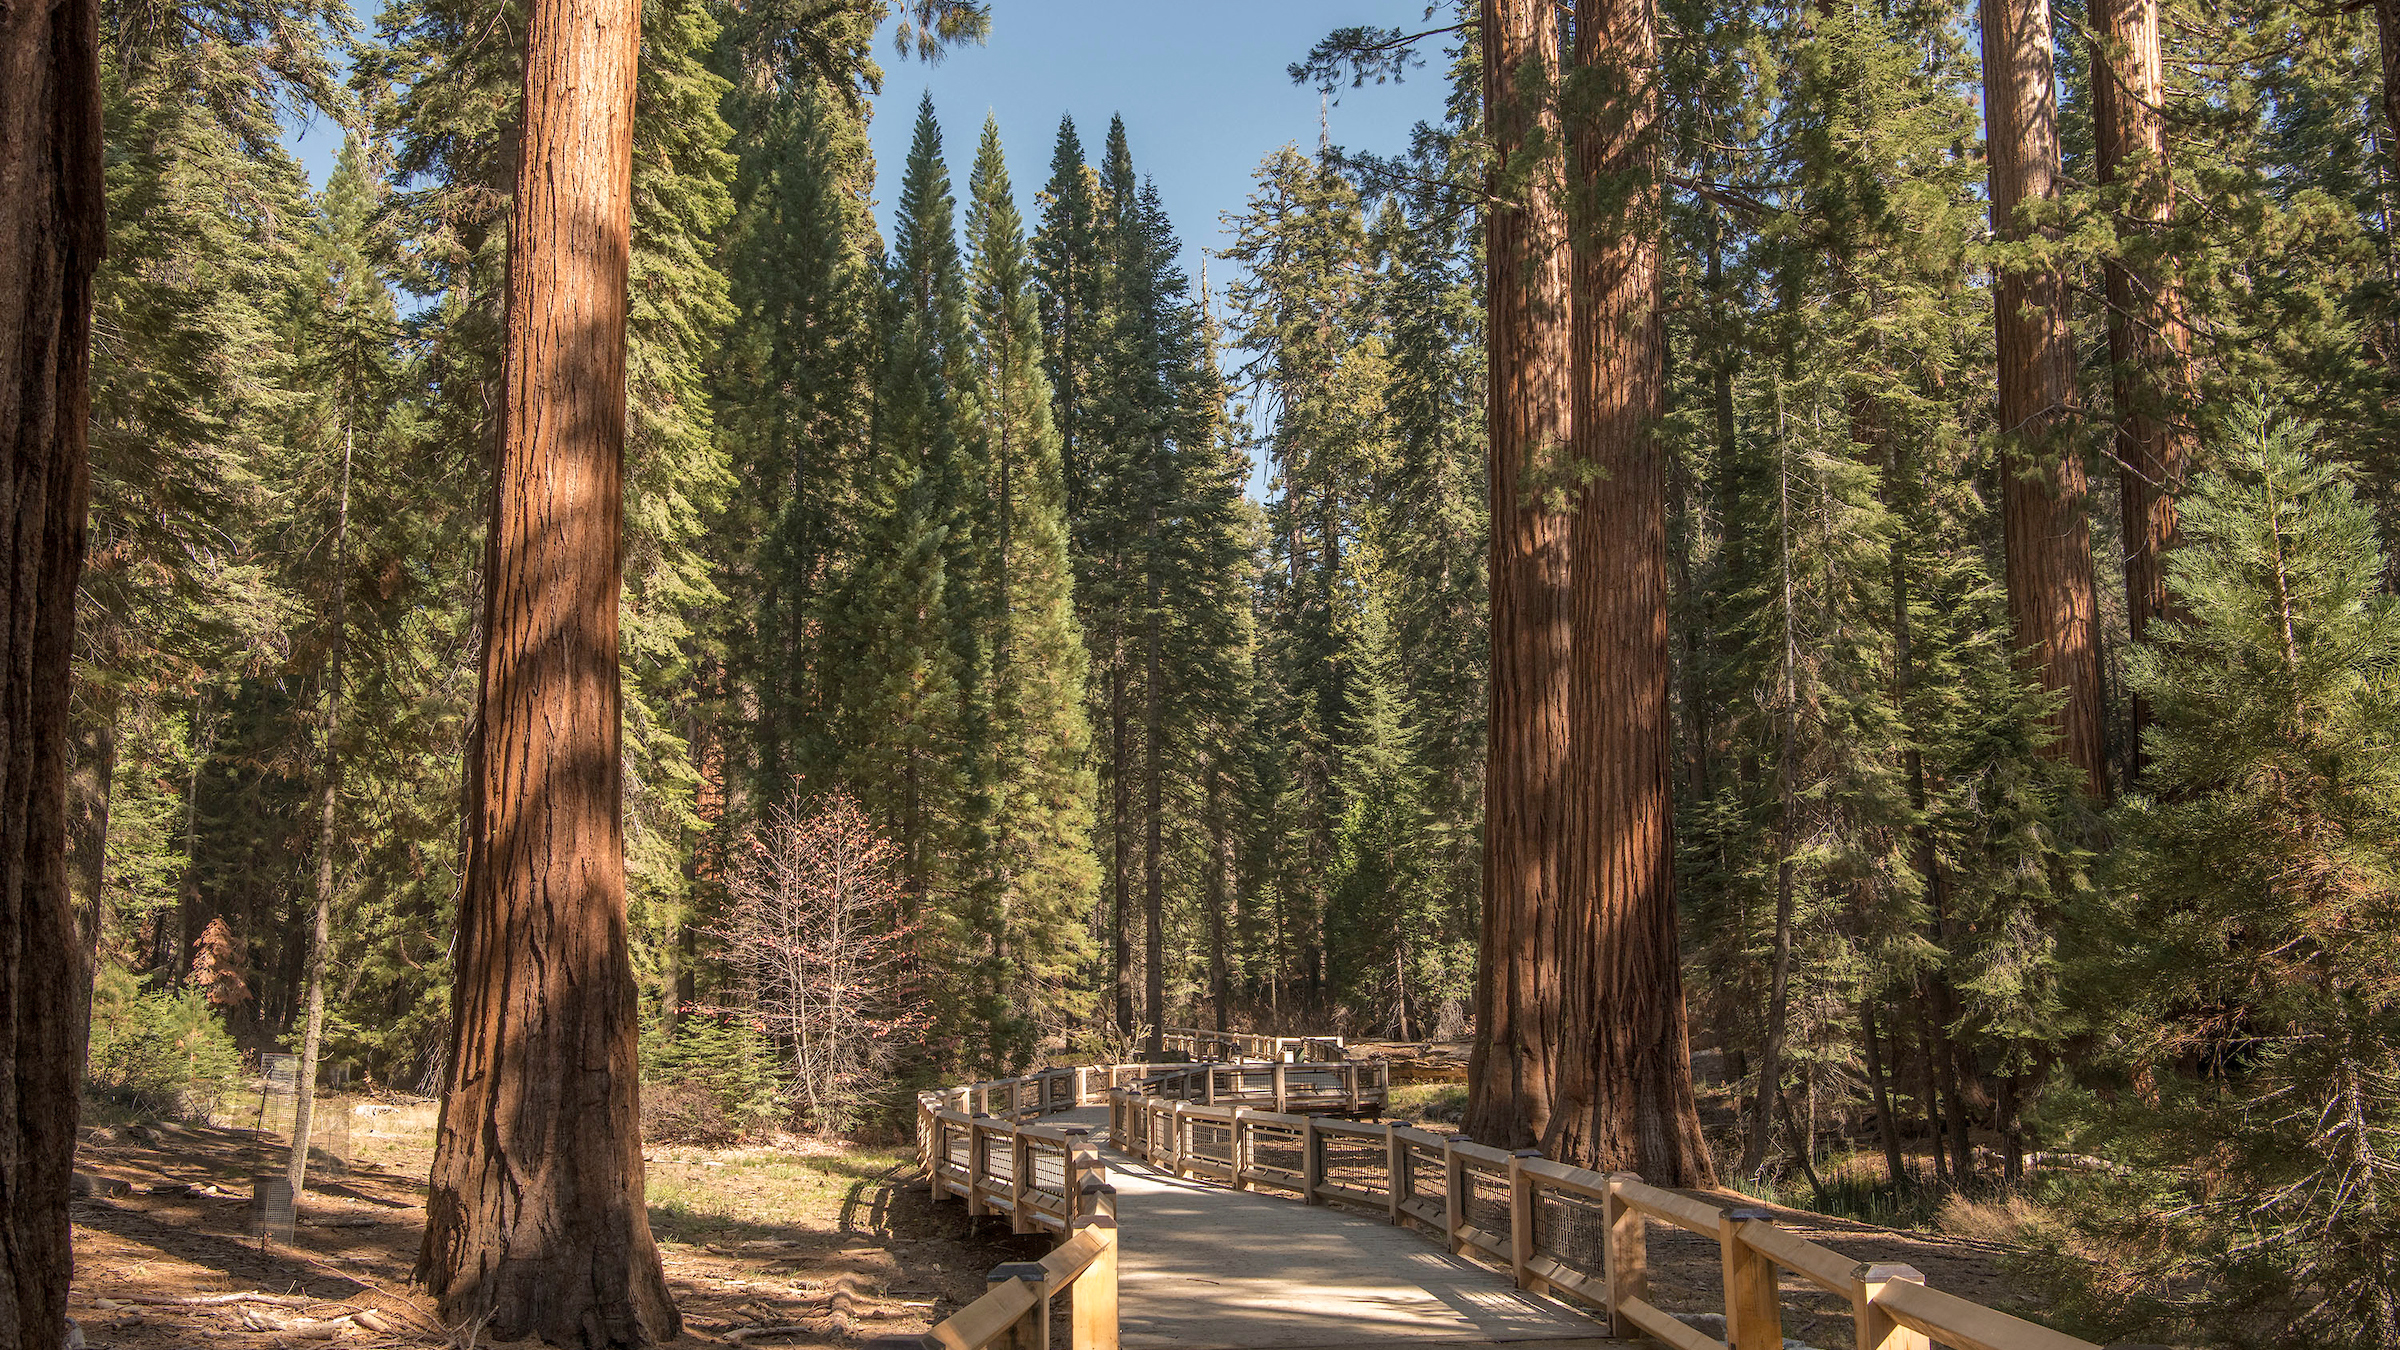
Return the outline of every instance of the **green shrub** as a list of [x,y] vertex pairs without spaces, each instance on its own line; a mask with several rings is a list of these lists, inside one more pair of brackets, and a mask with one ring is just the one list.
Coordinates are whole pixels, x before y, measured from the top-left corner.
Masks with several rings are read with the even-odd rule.
[[239,1092],[242,1063],[239,1051],[200,991],[143,992],[132,973],[110,966],[96,980],[86,1094],[96,1118],[139,1119],[164,1117],[206,1123],[225,1099]]
[[775,1069],[776,1055],[765,1035],[737,1014],[689,1007],[671,1023],[658,1017],[645,1028],[642,1048],[644,1133],[649,1141],[719,1147],[738,1143],[785,1122],[790,1114],[786,1088]]

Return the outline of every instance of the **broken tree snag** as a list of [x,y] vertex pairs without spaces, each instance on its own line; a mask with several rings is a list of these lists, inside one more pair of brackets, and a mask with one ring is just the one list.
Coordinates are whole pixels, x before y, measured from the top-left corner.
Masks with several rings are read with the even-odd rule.
[[489,530],[479,720],[467,759],[467,861],[456,944],[452,1050],[418,1272],[452,1324],[488,1317],[487,1334],[592,1348],[645,1346],[680,1334],[646,1216],[637,1083],[637,1001],[629,954],[622,852],[618,641],[632,136],[639,0],[535,0],[530,7],[524,75],[524,120],[511,235],[499,458]]
[[78,936],[66,858],[68,717],[74,602],[85,549],[92,280],[105,246],[96,6],[89,0],[0,5],[0,288],[0,1253],[0,1350],[50,1350],[62,1344],[72,1262],[68,1213],[90,986],[87,947]]
[[[2065,279],[2055,267],[2020,254],[2003,256],[1993,270],[2006,587],[2015,641],[2039,687],[2061,699],[2049,722],[2056,738],[2048,752],[2081,771],[2087,794],[2098,800],[2108,794],[2096,600],[2084,467],[2067,434],[2076,391]],[[2031,218],[2055,200],[2061,168],[2054,53],[2048,0],[1982,0],[1990,210],[1994,235],[2005,245],[2024,245],[2049,231]]]
[[1566,222],[1556,105],[1558,25],[1548,0],[1483,0],[1484,96],[1493,147],[1487,227],[1490,661],[1483,900],[1466,1134],[1489,1145],[1513,1148],[1536,1143],[1548,1123],[1562,1039],[1557,919],[1565,900],[1571,646],[1569,575],[1570,531],[1559,474],[1571,423]]
[[1573,755],[1561,970],[1567,1035],[1559,1051],[1559,1094],[1542,1146],[1557,1160],[1604,1171],[1631,1170],[1660,1185],[1706,1185],[1714,1179],[1691,1082],[1675,908],[1665,450],[1655,434],[1664,390],[1656,88],[1657,38],[1652,0],[1577,0],[1574,61],[1564,101],[1574,170],[1570,231],[1573,274],[1573,457],[1581,483],[1573,525]]

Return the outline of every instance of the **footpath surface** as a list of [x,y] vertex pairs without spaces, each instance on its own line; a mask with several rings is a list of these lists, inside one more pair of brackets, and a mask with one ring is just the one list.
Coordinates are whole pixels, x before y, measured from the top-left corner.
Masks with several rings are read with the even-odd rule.
[[[1146,1350],[1292,1350],[1403,1342],[1417,1349],[1540,1343],[1543,1350],[1595,1350],[1629,1343],[1604,1339],[1599,1323],[1562,1305],[1518,1291],[1508,1279],[1380,1219],[1185,1179],[1113,1150],[1106,1157],[1119,1204],[1121,1343]],[[1086,1108],[1051,1120],[1105,1130],[1106,1108]]]

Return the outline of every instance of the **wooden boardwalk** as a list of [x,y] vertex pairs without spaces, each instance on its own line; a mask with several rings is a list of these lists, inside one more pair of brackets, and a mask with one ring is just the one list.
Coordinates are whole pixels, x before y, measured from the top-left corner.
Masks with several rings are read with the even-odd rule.
[[[1448,1253],[1422,1236],[1374,1218],[1175,1176],[1113,1151],[1106,1159],[1119,1204],[1121,1341],[1130,1350],[1280,1350],[1401,1343],[1423,1348],[1541,1343],[1545,1350],[1581,1350],[1629,1343],[1604,1339],[1602,1324],[1563,1305],[1519,1291],[1507,1276]],[[1057,1123],[1106,1128],[1104,1106],[1051,1117]]]

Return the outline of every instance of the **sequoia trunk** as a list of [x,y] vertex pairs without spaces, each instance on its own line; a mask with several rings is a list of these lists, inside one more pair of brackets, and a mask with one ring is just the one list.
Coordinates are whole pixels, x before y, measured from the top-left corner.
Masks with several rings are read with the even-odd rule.
[[[2075,392],[2065,281],[2056,269],[2018,257],[1998,265],[1994,299],[2007,596],[2016,640],[2040,686],[2061,700],[2050,721],[2057,740],[2050,751],[2082,772],[2086,792],[2097,799],[2108,793],[2097,622],[2085,471],[2064,433]],[[2024,220],[2021,208],[2041,209],[2055,198],[2061,166],[2049,0],[1984,0],[1982,11],[1991,217],[1995,236],[2020,244],[2044,232]]]
[[646,1217],[637,1074],[638,1011],[628,943],[621,817],[621,697],[618,656],[632,121],[640,10],[635,0],[536,0],[530,10],[524,72],[524,122],[509,260],[507,345],[487,568],[479,720],[467,759],[467,859],[456,942],[452,1049],[418,1272],[452,1324],[487,1316],[486,1335],[590,1347],[645,1346],[681,1332]]
[[[2138,266],[2119,259],[2106,265],[2108,320],[2130,637],[2143,642],[2150,621],[2171,612],[2163,563],[2178,531],[2176,499],[2187,471],[2187,443],[2177,420],[2177,403],[2188,383],[2189,337],[2176,280],[2158,265]],[[2157,0],[2096,0],[2092,100],[2099,179],[2126,192],[2122,232],[2160,230],[2169,222],[2172,202],[2162,101],[2164,86]],[[2135,764],[2140,764],[2138,738],[2149,717],[2145,699],[2135,696]]]
[[1558,119],[1552,107],[1558,62],[1557,22],[1548,0],[1483,0],[1484,97],[1493,155],[1486,223],[1490,541],[1490,653],[1483,898],[1466,1134],[1486,1144],[1515,1148],[1540,1141],[1549,1127],[1562,1039],[1560,919],[1566,907],[1571,658],[1569,522],[1555,477],[1570,426],[1567,248],[1563,183],[1550,148],[1558,144]]
[[1691,1082],[1675,905],[1665,451],[1653,431],[1662,409],[1664,340],[1658,246],[1656,38],[1652,0],[1577,0],[1572,134],[1579,211],[1571,223],[1573,287],[1571,457],[1583,486],[1573,524],[1571,839],[1561,940],[1566,1039],[1561,1048],[1559,1100],[1543,1141],[1551,1158],[1601,1170],[1633,1170],[1661,1186],[1705,1185],[1714,1179]]
[[69,712],[75,600],[85,541],[93,274],[105,248],[97,10],[90,0],[37,0],[0,8],[0,287],[0,1254],[0,1350],[52,1350],[63,1343],[72,1261],[68,1204],[90,996],[90,972],[75,916],[66,855]]

